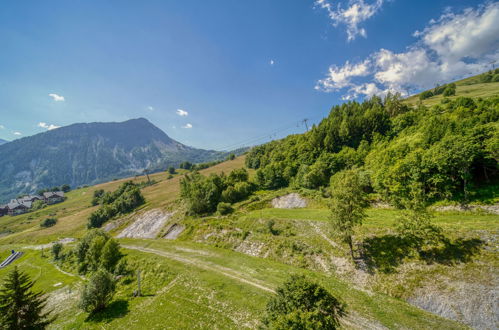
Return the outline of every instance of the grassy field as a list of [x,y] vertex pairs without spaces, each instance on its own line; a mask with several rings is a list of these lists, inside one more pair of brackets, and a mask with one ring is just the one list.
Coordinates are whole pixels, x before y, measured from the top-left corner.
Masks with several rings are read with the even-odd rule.
[[[24,250],[25,255],[0,272],[0,281],[15,264],[36,280],[36,288],[50,293],[49,306],[57,310],[58,318],[53,327],[59,329],[106,328],[110,329],[211,328],[215,325],[218,329],[255,328],[273,291],[292,273],[304,274],[321,283],[347,305],[348,317],[342,321],[345,328],[371,328],[375,326],[414,329],[458,329],[466,326],[422,310],[405,302],[423,288],[430,286],[436,291],[455,290],[451,284],[457,281],[493,286],[495,270],[499,267],[494,238],[499,234],[499,216],[474,212],[436,212],[434,222],[442,227],[449,243],[429,256],[419,256],[404,248],[394,235],[396,223],[401,214],[399,210],[371,208],[367,212],[367,218],[355,235],[356,253],[363,253],[367,264],[361,269],[350,259],[347,247],[333,235],[329,222],[330,212],[327,207],[327,201],[311,193],[308,207],[303,209],[272,209],[269,202],[273,197],[289,193],[289,189],[270,192],[258,192],[255,199],[238,203],[236,212],[230,216],[188,217],[179,216],[178,220],[187,228],[177,240],[152,240],[120,239],[130,265],[136,270],[141,270],[144,296],[133,299],[132,294],[136,287],[134,276],[120,280],[117,293],[109,309],[91,317],[77,307],[79,292],[84,280],[54,266],[47,249],[43,258],[41,251],[27,248],[66,237],[80,237],[85,233],[87,217],[95,208],[89,205],[95,189],[115,190],[125,179],[69,192],[67,201],[21,216],[0,218],[0,258],[6,257],[12,248]],[[166,172],[149,175],[157,183],[142,190],[147,202],[138,212],[154,209],[172,210],[178,207],[179,181],[184,172],[180,172],[169,180]],[[227,172],[244,166],[244,156],[203,170],[203,174]],[[58,223],[51,228],[41,229],[39,223],[48,216],[58,218]],[[144,182],[146,177],[131,178],[136,182]],[[125,217],[132,220],[133,215]]]

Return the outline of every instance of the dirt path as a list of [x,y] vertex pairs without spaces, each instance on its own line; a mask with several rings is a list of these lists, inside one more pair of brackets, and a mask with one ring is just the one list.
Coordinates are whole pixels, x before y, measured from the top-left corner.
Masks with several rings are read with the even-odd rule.
[[142,252],[155,254],[164,257],[200,268],[211,271],[216,272],[225,276],[236,280],[243,283],[251,285],[265,291],[275,293],[273,289],[258,283],[254,280],[245,279],[242,274],[232,269],[225,267],[213,264],[209,262],[196,259],[192,258],[183,257],[173,253],[160,250],[136,246],[128,245],[122,245],[122,247],[133,250],[137,250]]

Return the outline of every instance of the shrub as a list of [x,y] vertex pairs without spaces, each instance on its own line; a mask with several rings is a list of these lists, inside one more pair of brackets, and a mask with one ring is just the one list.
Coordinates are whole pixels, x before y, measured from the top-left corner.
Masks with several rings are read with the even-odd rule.
[[45,228],[51,227],[55,225],[57,223],[57,219],[55,218],[47,218],[40,223],[40,227]]
[[276,296],[272,298],[267,304],[266,313],[262,321],[265,328],[272,329],[335,329],[340,327],[339,319],[345,315],[344,305],[340,302],[324,288],[318,284],[307,280],[304,276],[294,275],[277,289]]
[[85,285],[80,298],[80,307],[87,312],[93,313],[105,309],[114,295],[116,287],[113,277],[109,272],[103,269],[99,269],[90,279],[89,283]]
[[456,94],[456,90],[455,87],[447,86],[449,87],[446,87],[443,93],[444,98],[445,97],[452,96]]
[[52,245],[52,249],[51,249],[54,260],[58,260],[60,258],[60,254],[63,248],[63,245],[60,243],[55,243]]
[[419,100],[424,100],[433,96],[433,92],[431,91],[425,91],[421,93],[419,97],[421,99]]
[[171,165],[168,169],[168,173],[171,174],[175,174],[175,168],[172,166]]
[[217,205],[217,212],[221,215],[225,215],[229,214],[233,212],[233,209],[229,203],[221,202]]

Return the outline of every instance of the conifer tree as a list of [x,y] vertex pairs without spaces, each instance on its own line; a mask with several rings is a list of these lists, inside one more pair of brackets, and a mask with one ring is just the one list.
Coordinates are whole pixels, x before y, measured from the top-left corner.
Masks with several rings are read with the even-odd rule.
[[48,316],[51,312],[44,312],[44,308],[46,304],[46,298],[42,298],[43,292],[34,292],[32,289],[34,282],[30,280],[29,276],[21,272],[15,267],[6,277],[3,287],[0,291],[0,329],[44,329],[56,318]]

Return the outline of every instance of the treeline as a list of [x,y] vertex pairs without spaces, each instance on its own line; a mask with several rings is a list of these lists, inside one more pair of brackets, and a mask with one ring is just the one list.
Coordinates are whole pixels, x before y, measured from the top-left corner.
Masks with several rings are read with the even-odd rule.
[[189,210],[193,213],[198,214],[202,214],[211,213],[217,211],[221,214],[226,214],[232,211],[230,204],[243,200],[249,196],[254,191],[256,187],[253,183],[249,182],[249,177],[248,172],[244,169],[237,169],[232,171],[229,175],[221,174],[212,174],[208,176],[204,176],[197,172],[187,175],[180,180],[181,196],[187,202]]
[[454,83],[449,83],[451,84],[441,85],[437,85],[433,90],[429,90],[422,92],[419,96],[420,100],[422,100],[438,95],[443,94],[444,97],[452,96],[455,95],[456,91],[456,84]]
[[132,211],[139,206],[145,203],[145,199],[142,194],[139,187],[131,181],[123,183],[115,192],[105,192],[103,189],[94,191],[94,195],[92,201],[92,205],[101,205],[97,210],[89,215],[87,227],[90,228],[97,228],[102,226],[102,224],[119,214],[124,214]]
[[265,189],[275,189],[287,186],[315,189],[329,185],[330,176],[342,170],[352,168],[361,168],[366,175],[369,189],[380,194],[383,199],[400,206],[404,198],[416,193],[424,194],[429,200],[445,198],[459,198],[465,202],[472,187],[482,183],[497,182],[499,151],[499,98],[475,99],[460,97],[429,108],[421,105],[417,108],[412,108],[402,103],[398,95],[389,95],[384,99],[374,97],[361,103],[351,102],[333,107],[328,117],[305,134],[294,135],[253,148],[246,157],[246,167],[256,169],[256,184]]

